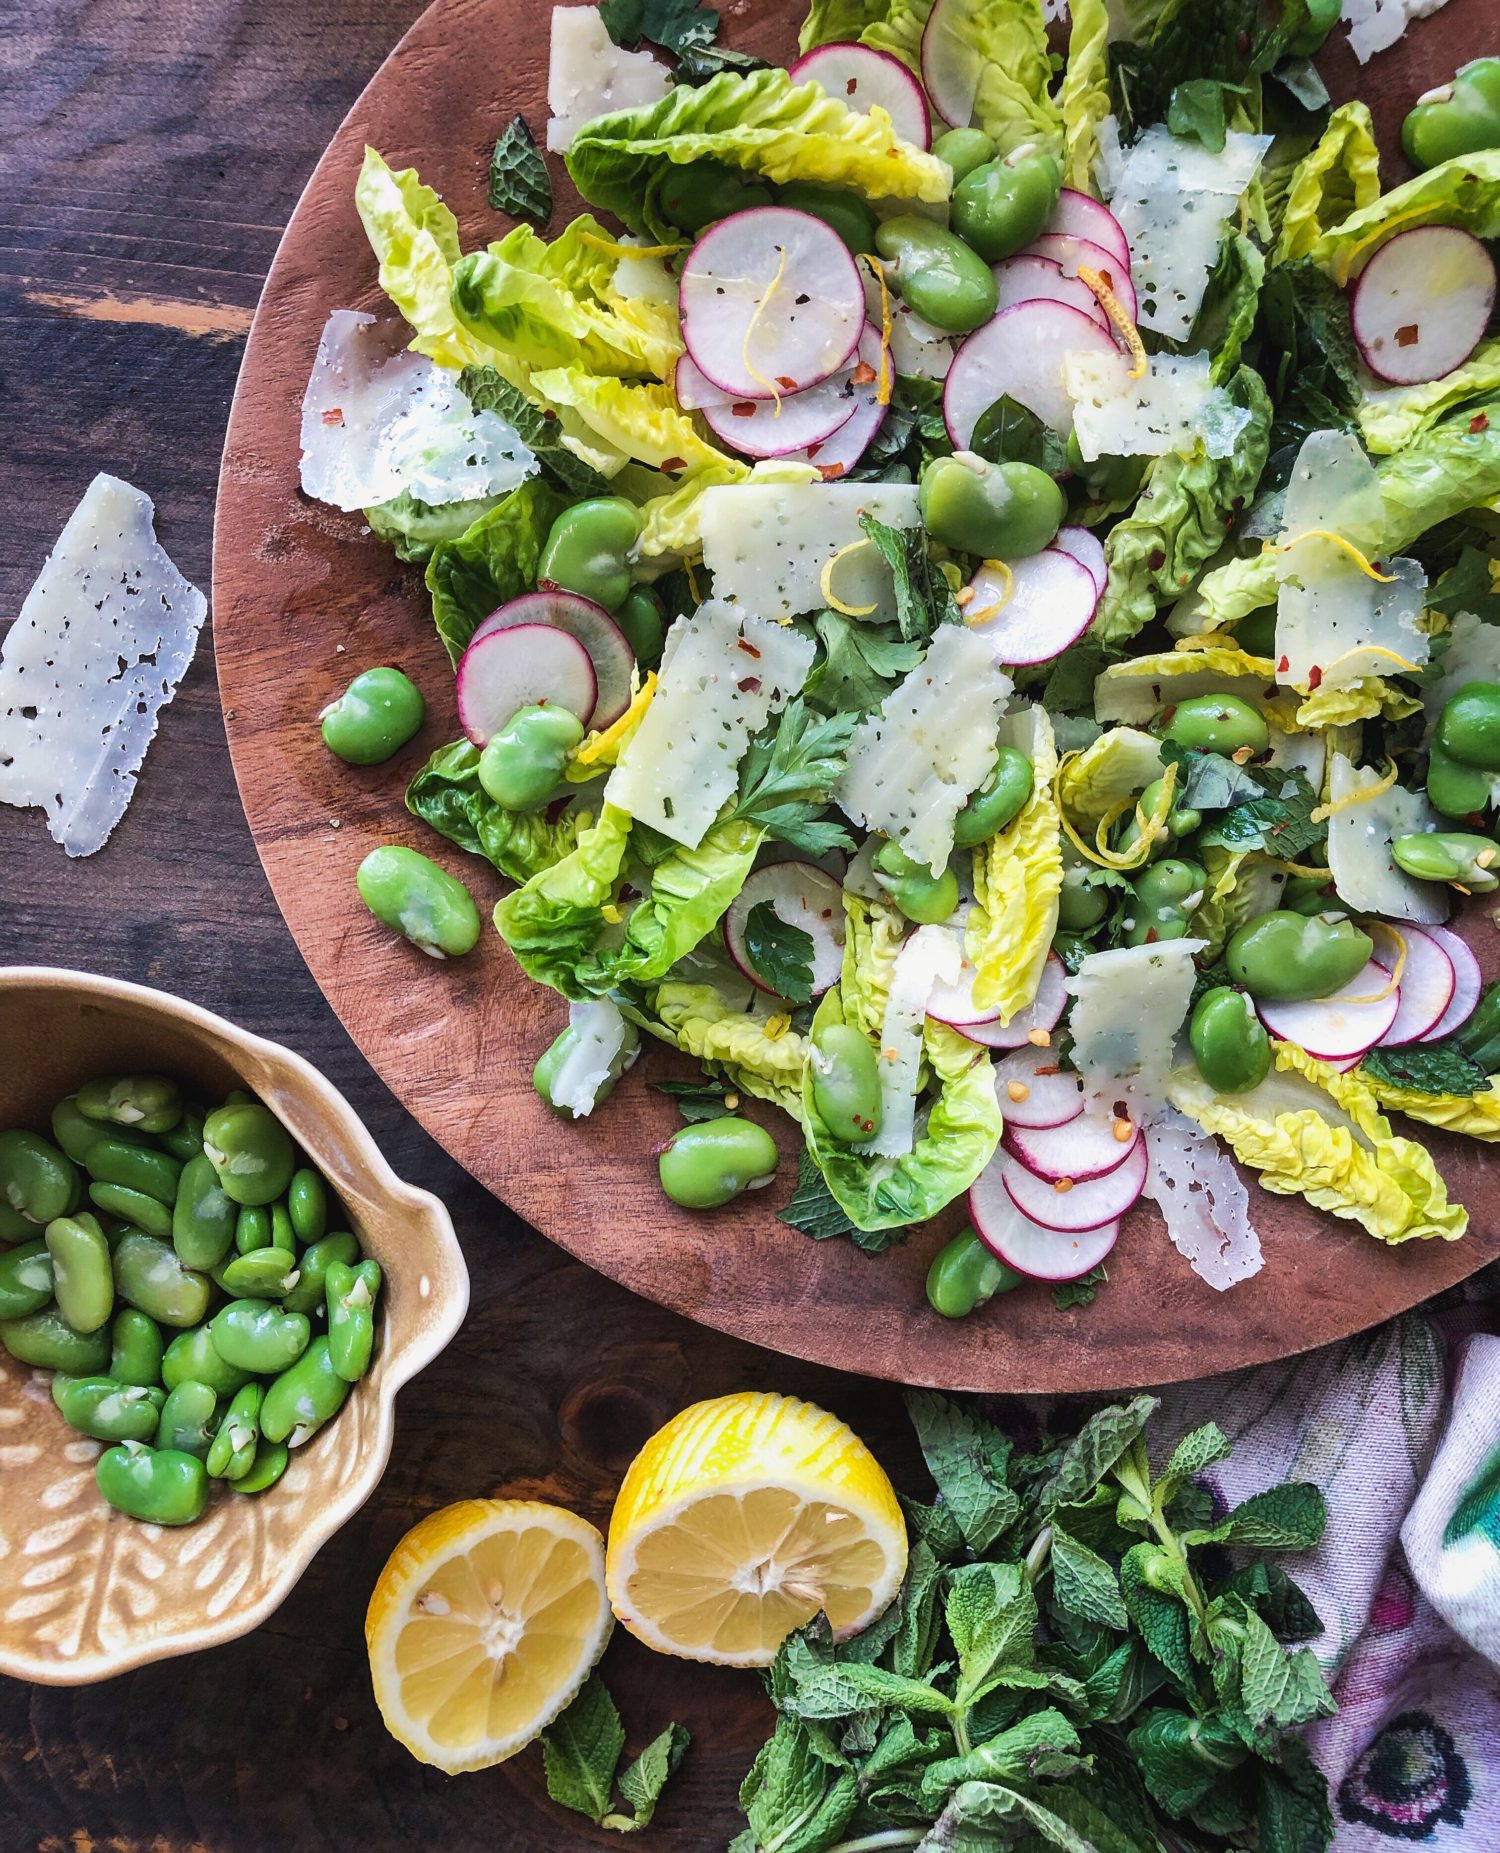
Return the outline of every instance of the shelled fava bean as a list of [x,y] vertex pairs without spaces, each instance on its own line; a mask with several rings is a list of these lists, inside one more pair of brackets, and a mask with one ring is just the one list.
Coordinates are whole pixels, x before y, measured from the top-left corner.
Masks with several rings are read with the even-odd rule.
[[89,1080],[53,1110],[48,1138],[26,1129],[0,1131],[0,1245],[0,1304],[0,1344],[22,1364],[53,1371],[52,1400],[71,1428],[110,1445],[96,1464],[96,1483],[108,1503],[136,1519],[169,1526],[191,1523],[203,1513],[215,1478],[241,1492],[261,1492],[279,1480],[294,1449],[332,1418],[369,1367],[377,1339],[381,1269],[362,1254],[324,1180],[269,1109],[242,1091],[202,1110],[185,1101],[176,1082],[154,1074]]

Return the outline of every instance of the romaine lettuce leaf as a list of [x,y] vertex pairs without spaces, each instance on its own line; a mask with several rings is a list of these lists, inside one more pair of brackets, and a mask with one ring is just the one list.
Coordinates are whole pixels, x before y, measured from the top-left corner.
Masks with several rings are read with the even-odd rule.
[[557,368],[533,373],[532,386],[556,405],[569,408],[608,448],[656,468],[676,471],[720,468],[731,462],[727,455],[700,436],[691,415],[680,410],[672,387],[652,382],[632,383],[579,368]]
[[1099,125],[1111,112],[1108,51],[1110,32],[1110,12],[1105,0],[1072,0],[1067,58],[1058,100],[1064,131],[1065,149],[1062,179],[1067,186],[1097,197],[1098,189],[1095,172],[1100,150]]
[[744,483],[802,483],[820,480],[814,466],[782,459],[765,459],[749,465],[725,456],[722,460],[696,470],[678,487],[666,494],[649,499],[641,505],[642,531],[638,550],[647,558],[666,556],[696,560],[702,556],[703,545],[701,528],[702,496],[707,488]]
[[1359,263],[1377,249],[1383,227],[1407,229],[1420,224],[1458,225],[1484,241],[1500,237],[1500,148],[1480,151],[1444,162],[1384,194],[1373,197],[1315,240],[1307,254],[1341,287],[1357,274]]
[[1455,408],[1476,397],[1493,396],[1500,391],[1500,336],[1483,340],[1465,363],[1437,380],[1410,387],[1380,387],[1367,391],[1354,409],[1367,449],[1375,455],[1397,452]]
[[808,15],[799,32],[799,49],[805,52],[825,43],[857,40],[866,27],[885,18],[891,9],[891,0],[811,0]]
[[538,477],[530,478],[482,516],[456,540],[442,541],[433,548],[426,569],[426,585],[432,601],[434,623],[455,666],[479,622],[500,605],[534,588],[541,554],[553,522],[566,505],[564,498]]
[[458,539],[480,518],[500,503],[502,493],[470,501],[428,505],[406,491],[391,501],[364,509],[364,517],[377,537],[391,546],[397,558],[407,563],[425,565],[437,544]]
[[1027,803],[1011,823],[972,852],[975,905],[966,930],[966,954],[974,969],[973,992],[977,1004],[997,1007],[1003,1024],[1034,1000],[1057,924],[1063,869],[1059,812],[1054,786],[1058,759],[1050,716],[1039,706],[1002,719],[999,744],[1017,746],[1033,763],[1033,790]]
[[374,149],[367,147],[355,190],[355,206],[378,261],[380,286],[417,333],[412,347],[443,365],[456,368],[475,363],[492,363],[516,383],[514,366],[497,358],[489,343],[479,341],[455,319],[451,302],[452,273],[461,256],[456,218],[435,192],[421,183],[414,168],[394,172]]
[[572,851],[552,866],[542,870],[496,905],[495,924],[527,976],[575,1000],[595,995],[579,981],[578,970],[593,951],[608,923],[604,909],[615,910],[615,899],[621,886],[632,820],[628,813],[605,803],[595,824],[581,831]]
[[1395,1085],[1361,1068],[1358,1072],[1382,1106],[1433,1126],[1487,1142],[1500,1141],[1500,1082],[1492,1078],[1486,1090],[1471,1095],[1433,1094]]
[[886,0],[859,35],[861,43],[900,59],[920,80],[921,72],[921,39],[933,7],[933,0]]
[[1162,774],[1161,740],[1130,726],[1113,726],[1082,751],[1064,758],[1057,775],[1056,790],[1061,812],[1085,840],[1092,840],[1100,823],[1124,799],[1143,790]]
[[1302,730],[1324,729],[1382,716],[1389,720],[1400,720],[1420,711],[1422,699],[1391,680],[1371,675],[1341,686],[1323,685],[1301,698],[1295,713],[1295,726]]
[[[951,57],[970,57],[976,85],[972,121],[994,139],[1003,154],[1025,144],[1036,143],[1063,160],[1063,120],[1050,95],[1051,72],[1045,22],[1040,0],[946,0],[938,25],[949,35]],[[865,42],[878,45],[883,29],[875,26],[864,34]]]
[[812,84],[795,85],[785,70],[767,69],[744,75],[726,72],[699,88],[677,87],[657,105],[601,118],[580,130],[565,158],[575,185],[588,202],[614,213],[631,228],[665,240],[674,232],[652,205],[649,188],[669,164],[712,158],[760,174],[776,184],[799,179],[850,188],[872,199],[946,200],[952,178],[946,164],[896,137],[885,114],[854,113]]
[[1308,255],[1325,231],[1354,212],[1364,210],[1379,197],[1379,156],[1368,106],[1356,100],[1335,110],[1319,140],[1293,170],[1272,262],[1279,264]]
[[478,780],[479,749],[465,739],[437,750],[408,785],[405,800],[408,810],[463,849],[486,858],[509,879],[523,883],[571,853],[581,832],[593,824],[599,806],[580,797],[559,817],[549,822],[548,814],[511,812],[498,805],[483,789]]
[[896,961],[910,925],[894,906],[885,900],[868,900],[846,889],[844,896],[845,934],[840,983],[843,1019],[857,1027],[873,1044],[880,1041]]
[[808,1039],[789,1028],[778,1036],[767,1035],[768,1010],[739,1011],[726,1002],[712,986],[667,980],[658,986],[651,1001],[654,1011],[678,1048],[710,1065],[738,1090],[772,1102],[800,1122],[802,1118],[802,1079],[808,1051]]

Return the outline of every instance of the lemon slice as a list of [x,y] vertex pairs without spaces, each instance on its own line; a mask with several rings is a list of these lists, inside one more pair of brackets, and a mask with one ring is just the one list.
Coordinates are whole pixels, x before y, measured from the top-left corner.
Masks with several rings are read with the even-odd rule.
[[389,1731],[418,1759],[452,1773],[487,1767],[512,1755],[534,1739],[572,1700],[601,1656],[613,1625],[603,1583],[603,1539],[595,1527],[563,1509],[530,1501],[478,1499],[456,1503],[429,1515],[401,1540],[377,1580],[365,1622],[375,1697]]
[[898,1591],[908,1559],[904,1520],[890,1481],[863,1443],[834,1416],[796,1399],[745,1392],[701,1403],[684,1410],[649,1441],[628,1470],[610,1524],[606,1576],[610,1601],[622,1625],[651,1647],[680,1657],[738,1666],[766,1666],[784,1637],[823,1609],[840,1639],[858,1631],[883,1611]]

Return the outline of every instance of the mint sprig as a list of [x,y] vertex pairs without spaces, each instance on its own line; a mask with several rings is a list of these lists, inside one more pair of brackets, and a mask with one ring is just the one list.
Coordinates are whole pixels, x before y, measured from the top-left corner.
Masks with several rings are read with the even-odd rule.
[[[556,1803],[584,1815],[601,1827],[628,1834],[648,1826],[665,1784],[678,1767],[690,1741],[686,1728],[673,1723],[655,1739],[622,1771],[617,1772],[627,1738],[619,1713],[602,1679],[594,1674],[567,1708],[542,1734],[544,1769],[549,1797]],[[617,1785],[621,1803],[614,1799]]]

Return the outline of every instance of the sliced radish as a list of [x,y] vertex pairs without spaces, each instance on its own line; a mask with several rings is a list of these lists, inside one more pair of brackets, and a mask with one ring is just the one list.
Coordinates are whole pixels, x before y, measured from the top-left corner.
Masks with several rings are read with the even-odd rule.
[[1398,1046],[1430,1037],[1455,997],[1456,979],[1453,961],[1440,943],[1425,930],[1405,923],[1398,930],[1407,947],[1399,987],[1399,1002],[1396,1017],[1382,1039],[1382,1046]]
[[1051,545],[1054,549],[1068,554],[1083,565],[1093,579],[1099,596],[1103,597],[1108,585],[1108,567],[1104,546],[1093,530],[1079,526],[1065,526],[1060,528]]
[[1025,254],[1057,262],[1064,278],[1077,279],[1079,266],[1087,266],[1098,273],[1133,321],[1136,317],[1137,299],[1127,266],[1122,266],[1114,252],[1087,238],[1071,234],[1046,233],[1040,236],[1028,247]]
[[1002,311],[1024,301],[1055,301],[1079,309],[1108,333],[1110,327],[1107,316],[1093,292],[1078,277],[1065,275],[1061,264],[1047,257],[1022,252],[993,266],[998,288],[998,308]]
[[1113,1119],[1098,1113],[1086,1113],[1056,1128],[1025,1128],[1007,1124],[1004,1136],[1005,1149],[1027,1169],[1050,1184],[1064,1178],[1079,1183],[1107,1175],[1128,1161],[1135,1143],[1141,1137],[1139,1128],[1131,1125],[1127,1139],[1121,1140],[1115,1136]]
[[1390,969],[1373,960],[1337,991],[1324,998],[1292,1003],[1263,1001],[1257,1004],[1258,1013],[1270,1035],[1297,1045],[1314,1056],[1331,1061],[1360,1056],[1382,1039],[1394,1021],[1399,1008],[1399,987],[1390,987]]
[[1079,1278],[1100,1264],[1113,1248],[1119,1229],[1118,1219],[1086,1232],[1063,1233],[1036,1223],[1017,1208],[1000,1182],[997,1165],[992,1163],[971,1188],[967,1202],[971,1221],[982,1242],[1006,1265],[1031,1278],[1055,1282]]
[[1011,666],[1051,661],[1089,629],[1101,595],[1089,567],[1071,554],[1050,548],[1010,563],[1005,573],[988,564],[980,568],[969,583],[974,595],[965,608],[966,627],[989,643],[996,662]]
[[980,416],[1003,395],[1009,394],[1064,438],[1072,430],[1074,405],[1064,383],[1064,363],[1070,355],[1082,353],[1111,358],[1120,352],[1112,338],[1082,311],[1058,302],[1028,300],[1003,311],[969,336],[958,350],[944,386],[944,416],[950,438],[957,449],[968,448]]
[[579,717],[595,728],[608,727],[626,711],[632,697],[632,675],[635,665],[634,654],[624,634],[603,607],[578,594],[555,588],[522,595],[495,610],[477,626],[471,644],[492,633],[522,625],[548,624],[576,639],[589,654],[598,686],[593,714]]
[[1381,379],[1401,386],[1439,380],[1463,364],[1484,336],[1497,291],[1494,260],[1479,239],[1459,227],[1427,225],[1400,232],[1381,247],[1365,265],[1353,290],[1350,305],[1351,329],[1364,363]]
[[1440,1019],[1422,1040],[1427,1041],[1436,1040],[1456,1032],[1472,1015],[1480,1000],[1483,990],[1483,979],[1476,956],[1459,934],[1446,927],[1430,926],[1422,929],[1435,940],[1452,961],[1456,988],[1452,1000]]
[[1327,1068],[1336,1073],[1347,1073],[1359,1065],[1367,1051],[1361,1053],[1348,1057],[1336,1059],[1325,1058],[1319,1058]]
[[855,466],[881,428],[889,411],[889,405],[880,401],[881,353],[882,343],[879,331],[867,324],[858,346],[856,372],[868,376],[853,388],[854,412],[829,438],[798,451],[786,453],[788,460],[808,462],[818,469],[826,480],[836,480]]
[[975,1000],[972,987],[977,972],[966,956],[962,956],[958,981],[951,983],[939,980],[933,987],[928,998],[926,1015],[934,1020],[956,1028],[965,1029],[998,1021],[997,1007],[981,1005]]
[[923,31],[920,47],[921,80],[934,109],[950,127],[968,127],[972,119],[982,68],[983,56],[972,34],[964,32],[965,21],[959,10],[962,0],[935,0]]
[[1007,1055],[995,1065],[996,1092],[1006,1126],[1041,1130],[1063,1127],[1083,1114],[1085,1100],[1079,1075],[1061,1068],[1052,1052],[1026,1046]]
[[1131,265],[1131,253],[1126,235],[1118,220],[1107,207],[1082,192],[1064,187],[1060,193],[1058,205],[1046,228],[1047,234],[1072,236],[1088,240],[1110,252],[1128,272]]
[[684,262],[679,296],[684,344],[701,372],[714,384],[739,397],[773,399],[777,388],[796,393],[840,370],[853,356],[865,324],[864,290],[854,258],[836,231],[809,214],[777,206],[737,212],[715,224],[699,238]]
[[1050,952],[1044,964],[1036,996],[1031,1005],[1013,1015],[1009,1022],[1003,1025],[996,1021],[965,1026],[960,1032],[967,1039],[987,1047],[1001,1049],[1019,1049],[1028,1044],[1033,1033],[1048,1037],[1063,1013],[1068,1001],[1065,969],[1057,956]]
[[[955,339],[917,316],[907,305],[893,302],[891,306],[891,358],[898,373],[925,379],[943,380],[951,367],[955,349]],[[879,314],[879,301],[874,304],[874,312]]]
[[828,95],[844,102],[850,110],[867,114],[876,105],[886,110],[897,136],[925,150],[931,147],[930,117],[922,89],[910,71],[894,56],[857,43],[836,41],[816,47],[791,65],[788,73],[794,82],[817,81]]
[[779,920],[808,934],[812,941],[812,993],[819,996],[837,982],[841,972],[846,921],[841,885],[814,863],[789,859],[753,871],[725,916],[724,937],[729,954],[746,977],[762,991],[777,994],[758,972],[750,958],[745,937],[751,911],[760,904],[769,904]]
[[585,723],[596,706],[597,682],[588,652],[576,638],[550,624],[530,623],[494,630],[470,643],[458,665],[456,694],[459,719],[469,740],[482,748],[520,708],[537,704],[563,707]]
[[701,408],[705,421],[726,444],[743,454],[755,458],[781,457],[827,440],[852,418],[858,406],[858,392],[851,382],[851,369],[845,368],[812,386],[776,401],[728,398]]
[[1005,1152],[997,1159],[1001,1184],[1017,1209],[1045,1228],[1073,1234],[1101,1228],[1123,1216],[1141,1194],[1149,1168],[1146,1143],[1138,1138],[1124,1163],[1104,1175],[1064,1186],[1063,1181],[1052,1183],[1036,1175]]
[[711,382],[687,353],[683,353],[675,365],[673,383],[679,405],[685,410],[695,410],[732,403],[736,396]]

